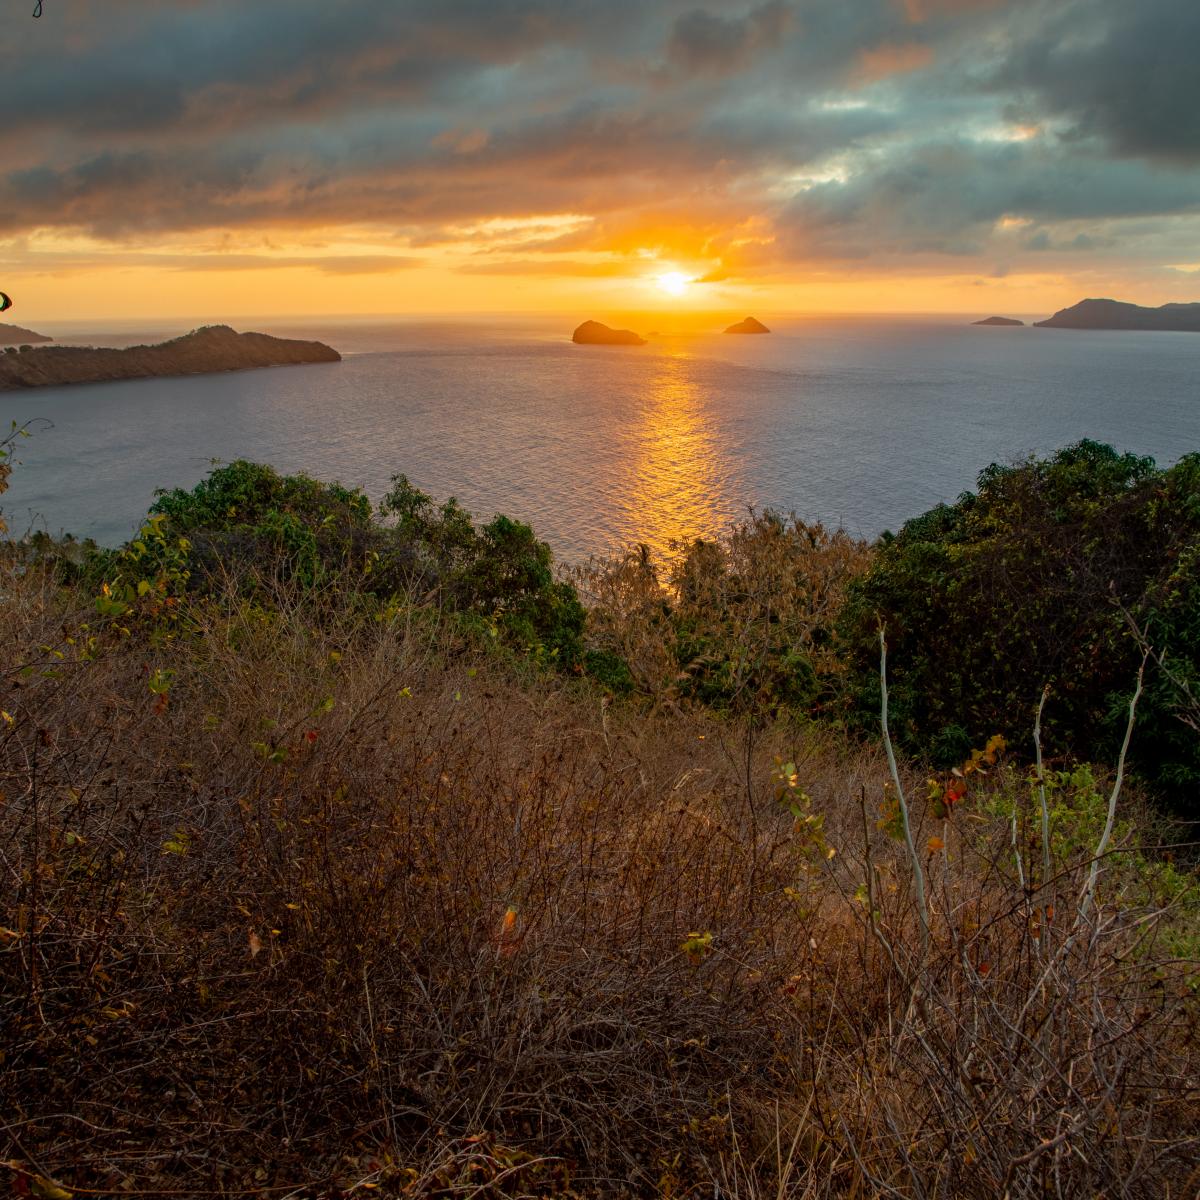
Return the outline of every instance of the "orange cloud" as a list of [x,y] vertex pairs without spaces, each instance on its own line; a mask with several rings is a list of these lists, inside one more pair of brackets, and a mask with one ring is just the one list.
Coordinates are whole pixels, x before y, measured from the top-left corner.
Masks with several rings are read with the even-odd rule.
[[541,259],[522,259],[475,262],[466,263],[456,268],[458,273],[477,275],[561,276],[584,278],[600,278],[629,277],[634,269],[628,260],[608,261],[584,261],[548,256]]
[[922,23],[934,16],[988,9],[1002,4],[1006,0],[897,0],[903,9],[908,20],[915,24]]
[[868,83],[921,69],[931,64],[934,58],[934,53],[931,47],[920,43],[911,42],[907,43],[888,43],[860,52],[855,75],[856,81]]

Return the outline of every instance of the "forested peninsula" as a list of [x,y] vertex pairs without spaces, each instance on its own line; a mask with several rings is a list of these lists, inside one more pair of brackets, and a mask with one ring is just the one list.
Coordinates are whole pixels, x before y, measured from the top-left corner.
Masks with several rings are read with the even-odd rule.
[[0,322],[0,346],[15,346],[28,345],[52,342],[53,338],[23,327],[8,323]]
[[1068,308],[1060,310],[1048,319],[1034,323],[1036,327],[1049,328],[1095,330],[1131,330],[1181,332],[1200,332],[1200,303],[1169,303],[1156,307],[1147,307],[1109,299],[1086,299]]
[[279,338],[255,332],[239,333],[225,325],[203,327],[164,343],[116,349],[58,345],[34,347],[0,355],[0,390],[196,374],[278,366],[341,361],[340,353],[321,342]]

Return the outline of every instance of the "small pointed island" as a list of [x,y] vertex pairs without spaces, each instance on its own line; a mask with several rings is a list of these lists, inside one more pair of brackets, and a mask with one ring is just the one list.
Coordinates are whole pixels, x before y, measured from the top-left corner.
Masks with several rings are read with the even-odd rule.
[[631,345],[638,346],[646,344],[646,340],[634,331],[623,329],[614,329],[594,320],[586,320],[575,329],[572,336],[572,341],[577,344],[600,345]]
[[742,335],[769,334],[771,330],[752,316],[748,316],[742,321],[734,324],[725,329],[725,334]]
[[997,316],[992,316],[985,319],[972,322],[972,325],[978,326],[1001,327],[1023,327],[1024,323],[1022,320]]

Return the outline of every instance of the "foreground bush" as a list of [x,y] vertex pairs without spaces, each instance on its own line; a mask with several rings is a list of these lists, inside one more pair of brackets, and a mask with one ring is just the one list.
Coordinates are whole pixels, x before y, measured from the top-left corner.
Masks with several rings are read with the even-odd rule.
[[930,917],[922,933],[912,859],[896,836],[899,796],[880,755],[780,723],[749,741],[744,723],[694,711],[639,716],[582,685],[544,674],[531,686],[418,594],[366,606],[334,578],[316,594],[260,576],[226,592],[188,598],[154,625],[98,619],[92,596],[10,563],[0,580],[0,779],[6,831],[0,846],[1,1155],[21,1189],[333,1197],[367,1189],[407,1196],[651,1195],[1012,1197],[1189,1194],[1200,1179],[1194,884],[1135,843],[1143,827],[1126,806],[1091,897],[1087,891],[1108,785],[1088,774],[1046,776],[1049,835],[1043,857],[1038,787],[993,744],[956,774],[929,781],[901,769]]
[[882,621],[894,650],[893,703],[897,733],[908,748],[952,762],[993,730],[1024,740],[1044,686],[1052,687],[1045,715],[1049,746],[1087,758],[1114,761],[1131,686],[1147,640],[1171,671],[1152,670],[1140,710],[1134,761],[1170,801],[1195,815],[1200,773],[1200,737],[1186,724],[1188,691],[1200,693],[1200,455],[1187,456],[1169,470],[1157,470],[1152,462],[1086,440],[1046,459],[989,468],[979,475],[978,490],[911,521],[881,546],[866,575],[854,585],[840,625],[843,650],[857,678],[857,703],[864,725],[878,713],[877,634]]
[[412,591],[435,600],[466,621],[522,653],[567,670],[579,666],[584,612],[572,587],[554,578],[552,552],[526,525],[501,515],[479,528],[453,497],[440,506],[398,475],[377,514],[362,491],[300,475],[282,476],[269,466],[239,460],[215,469],[192,490],[160,491],[144,530],[121,550],[95,553],[84,580],[104,587],[101,616],[119,616],[149,606],[154,615],[186,598],[235,590],[250,595],[265,585],[288,586],[303,592],[338,591],[344,599],[387,600]]

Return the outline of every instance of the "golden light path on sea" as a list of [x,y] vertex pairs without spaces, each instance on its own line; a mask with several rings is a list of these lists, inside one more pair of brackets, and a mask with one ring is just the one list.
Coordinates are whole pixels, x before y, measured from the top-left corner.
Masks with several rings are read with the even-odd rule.
[[696,384],[688,368],[687,355],[665,355],[656,361],[656,373],[647,380],[645,413],[635,435],[630,464],[627,507],[639,516],[639,538],[660,552],[672,541],[686,542],[718,532],[725,524],[718,499],[721,494],[722,457],[714,435],[705,418],[702,389]]

